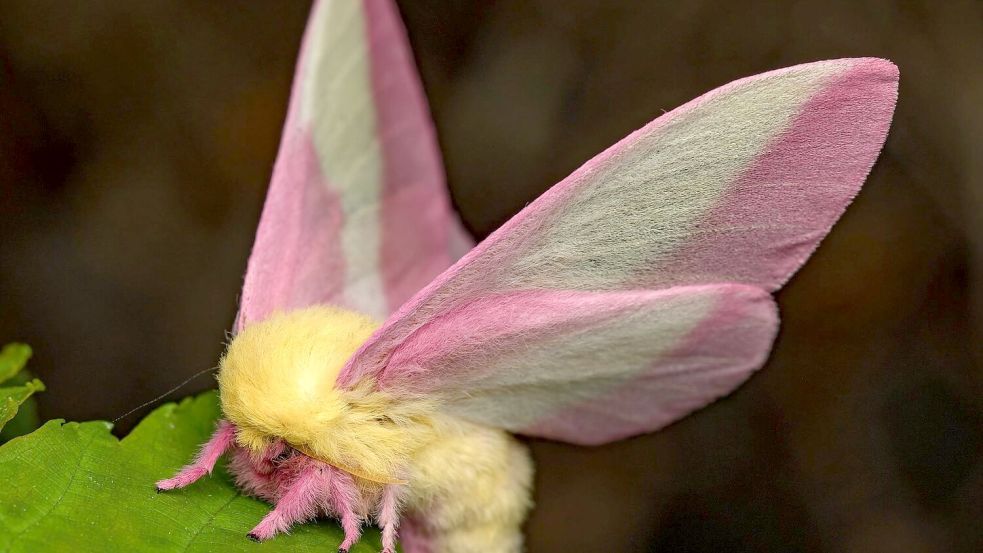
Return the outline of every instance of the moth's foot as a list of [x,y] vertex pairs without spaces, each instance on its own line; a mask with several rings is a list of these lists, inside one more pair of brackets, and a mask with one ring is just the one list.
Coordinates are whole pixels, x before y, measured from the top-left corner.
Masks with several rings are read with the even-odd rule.
[[358,542],[361,533],[349,533],[340,545],[339,544],[338,551],[340,553],[348,553],[351,548]]
[[247,535],[248,538],[253,541],[260,542],[268,540],[276,536],[278,530],[285,530],[285,528],[278,528],[276,524],[272,524],[264,519],[264,520],[250,531]]

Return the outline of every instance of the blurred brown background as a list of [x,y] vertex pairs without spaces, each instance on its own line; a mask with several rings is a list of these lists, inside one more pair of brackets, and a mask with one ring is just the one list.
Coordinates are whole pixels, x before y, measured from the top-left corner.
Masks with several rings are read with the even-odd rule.
[[[864,191],[811,262],[779,296],[785,325],[767,369],[733,396],[658,434],[591,450],[536,442],[538,508],[529,525],[531,552],[983,552],[983,181],[983,3],[968,1],[653,2],[561,0],[400,1],[437,123],[455,200],[470,230],[482,237],[587,158],[657,115],[734,78],[795,63],[844,56],[888,56],[902,69],[900,101],[889,142]],[[176,0],[110,1],[0,0],[0,341],[24,340],[36,347],[33,368],[49,386],[40,399],[43,417],[112,419],[216,361],[235,310],[236,297],[276,147],[308,3],[279,1],[232,2]],[[213,385],[204,376],[171,397],[183,396]],[[132,416],[119,425],[125,432],[140,416]]]

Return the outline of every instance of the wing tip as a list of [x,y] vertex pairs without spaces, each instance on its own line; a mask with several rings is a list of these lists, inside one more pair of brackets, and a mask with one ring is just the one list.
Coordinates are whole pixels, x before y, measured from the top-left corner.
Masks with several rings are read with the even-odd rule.
[[900,71],[895,63],[889,59],[870,56],[862,56],[860,57],[853,57],[835,58],[811,61],[772,70],[747,77],[744,79],[753,79],[764,76],[809,70],[831,66],[840,66],[844,71],[859,68],[864,68],[871,72],[876,73],[891,80],[898,80]]
[[881,75],[892,81],[898,81],[900,77],[900,71],[897,65],[892,61],[886,58],[870,57],[860,57],[858,58],[845,58],[850,60],[857,66],[861,66],[871,71]]
[[[783,287],[808,260],[859,193],[880,156],[890,130],[897,102],[900,71],[897,65],[888,59],[873,57],[860,57],[814,62],[806,65],[835,63],[843,67],[833,73],[824,86],[810,101],[816,111],[828,110],[831,105],[850,106],[849,110],[843,108],[838,125],[833,130],[840,129],[841,138],[837,143],[840,148],[835,158],[845,160],[852,159],[854,164],[843,167],[852,169],[828,180],[826,189],[829,193],[826,201],[832,205],[825,217],[825,222],[816,228],[817,236],[813,244],[792,258],[791,262],[779,268],[765,287],[773,292]],[[824,122],[829,125],[828,115]]]
[[889,119],[893,114],[898,95],[898,88],[900,80],[900,70],[896,64],[885,58],[869,57],[865,58],[854,58],[850,71],[860,76],[863,82],[867,83],[872,99],[880,99],[890,106],[887,115]]

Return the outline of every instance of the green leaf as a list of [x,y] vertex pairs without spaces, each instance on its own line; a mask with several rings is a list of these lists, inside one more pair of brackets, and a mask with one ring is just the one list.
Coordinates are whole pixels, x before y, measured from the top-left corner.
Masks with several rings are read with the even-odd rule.
[[[246,539],[246,534],[270,510],[270,505],[240,494],[223,468],[182,490],[156,494],[153,482],[171,475],[192,458],[198,446],[208,438],[220,411],[215,393],[209,392],[179,403],[162,406],[142,421],[129,436],[117,441],[106,422],[66,423],[52,420],[31,434],[14,439],[0,448],[0,552],[150,551],[158,552],[261,552],[265,551],[334,552],[344,535],[335,522],[321,521],[296,526],[291,534],[258,544]],[[378,531],[369,531],[352,552],[378,551],[380,547]]]
[[33,379],[20,386],[6,387],[0,388],[0,429],[17,414],[19,406],[29,398],[35,391],[43,391],[45,388],[42,382],[37,379]]
[[[29,433],[38,428],[40,423],[36,399],[32,396],[23,401],[19,406],[15,415],[4,425],[0,421],[0,445],[15,437]],[[35,381],[34,377],[27,371],[22,371],[4,383],[4,387],[23,386]],[[45,388],[35,386],[34,391],[39,391]]]
[[30,347],[25,344],[17,343],[11,343],[4,346],[0,353],[0,384],[11,378],[22,370],[32,355],[32,351]]
[[[0,353],[0,390],[0,443],[18,435],[24,434],[36,428],[38,423],[35,403],[29,399],[34,393],[46,389],[41,381],[31,377],[27,372],[22,370],[32,354],[31,348],[24,344],[12,343],[4,346]],[[12,421],[10,427],[5,426]],[[23,411],[18,412],[23,405]]]

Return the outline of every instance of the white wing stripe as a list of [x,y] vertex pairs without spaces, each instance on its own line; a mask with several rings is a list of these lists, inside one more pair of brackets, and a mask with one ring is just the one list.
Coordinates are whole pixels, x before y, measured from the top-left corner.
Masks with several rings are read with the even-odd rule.
[[[675,250],[679,241],[665,239],[672,235],[684,237],[719,199],[740,173],[773,139],[787,129],[803,104],[821,89],[827,78],[840,72],[845,62],[820,64],[777,80],[761,79],[737,93],[715,96],[693,109],[669,120],[661,130],[644,129],[638,143],[615,159],[610,158],[582,176],[564,207],[547,223],[529,251],[510,270],[507,287],[535,287],[585,289],[617,287],[634,277],[634,268],[657,266]],[[536,269],[559,262],[568,268],[559,281],[556,274]],[[586,256],[621,262],[577,267],[590,261]]]
[[467,384],[468,396],[461,404],[452,400],[447,406],[447,410],[465,418],[473,418],[479,412],[482,422],[513,430],[520,430],[569,405],[602,395],[625,384],[646,371],[655,361],[666,355],[714,309],[718,298],[711,294],[686,294],[666,298],[657,311],[642,310],[600,325],[592,325],[577,332],[538,342],[534,349],[509,352],[497,351],[495,356],[481,372],[487,376],[474,378]]
[[382,189],[383,161],[377,134],[377,116],[375,112],[368,54],[365,16],[361,2],[323,2],[313,15],[318,20],[311,25],[319,31],[311,39],[311,58],[306,61],[301,121],[311,124],[314,142],[328,185],[336,189],[344,219],[341,234],[341,243],[345,261],[345,304],[358,306],[359,310],[376,317],[384,317],[388,311],[380,272],[381,228],[379,205]]

